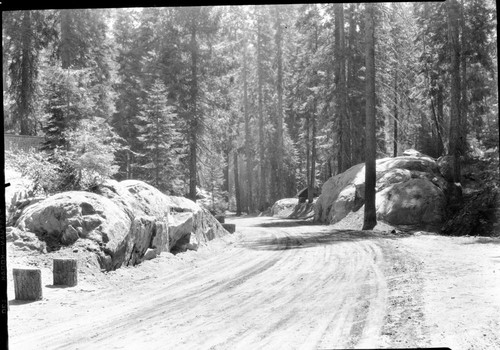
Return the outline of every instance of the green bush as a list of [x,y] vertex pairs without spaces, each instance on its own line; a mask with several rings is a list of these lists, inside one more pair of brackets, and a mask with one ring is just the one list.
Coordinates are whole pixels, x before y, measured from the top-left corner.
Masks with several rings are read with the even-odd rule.
[[45,154],[33,150],[27,151],[20,150],[16,151],[5,151],[5,166],[11,168],[20,173],[23,177],[32,181],[33,187],[29,189],[34,195],[47,195],[57,192],[61,179],[59,166],[48,161]]

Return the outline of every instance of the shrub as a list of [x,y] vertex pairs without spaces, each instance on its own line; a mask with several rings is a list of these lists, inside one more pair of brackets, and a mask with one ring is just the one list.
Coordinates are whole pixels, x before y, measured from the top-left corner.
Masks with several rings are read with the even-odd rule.
[[52,194],[58,191],[58,187],[60,182],[60,168],[55,164],[47,161],[45,153],[38,152],[33,150],[27,151],[19,150],[17,151],[5,151],[5,166],[13,169],[20,173],[24,177],[32,181],[33,187],[28,190],[34,194],[32,195],[45,195]]

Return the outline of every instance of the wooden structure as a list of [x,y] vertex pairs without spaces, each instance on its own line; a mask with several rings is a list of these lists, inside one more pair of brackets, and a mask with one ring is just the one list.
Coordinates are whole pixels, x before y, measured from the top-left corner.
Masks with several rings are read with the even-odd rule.
[[4,151],[10,151],[14,152],[20,150],[27,152],[27,151],[32,150],[39,150],[45,140],[44,137],[38,136],[17,135],[11,134],[4,134]]
[[34,268],[14,268],[13,271],[15,298],[17,300],[41,300],[43,296],[42,289],[41,270]]
[[77,285],[77,259],[53,259],[53,285],[66,285],[71,287]]

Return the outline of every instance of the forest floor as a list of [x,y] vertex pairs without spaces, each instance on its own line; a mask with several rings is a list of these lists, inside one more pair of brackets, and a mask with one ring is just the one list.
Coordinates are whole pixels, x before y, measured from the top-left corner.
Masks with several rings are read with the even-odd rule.
[[9,282],[9,336],[11,349],[305,349],[411,347],[449,347],[453,349],[500,349],[500,239],[475,237],[446,237],[428,234],[397,235],[387,232],[366,232],[342,229],[300,221],[261,217],[227,218],[238,227],[236,233],[213,241],[197,250],[179,254],[162,253],[159,258],[103,274],[89,265],[79,272],[79,282],[76,287],[66,288],[53,286],[48,254],[42,255],[17,250],[9,244],[8,267],[34,265],[42,268],[44,299],[36,302],[15,302],[11,274]]

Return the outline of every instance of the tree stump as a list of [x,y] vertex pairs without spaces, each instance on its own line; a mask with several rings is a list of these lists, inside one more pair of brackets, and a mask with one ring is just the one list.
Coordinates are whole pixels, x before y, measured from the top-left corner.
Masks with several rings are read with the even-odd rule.
[[32,268],[14,268],[13,271],[14,282],[15,298],[17,300],[42,300],[42,291],[41,270]]
[[53,259],[53,285],[66,285],[71,287],[77,285],[77,259]]
[[230,233],[234,233],[235,231],[235,224],[231,224],[223,223],[222,225],[224,229],[225,229]]
[[215,217],[217,221],[218,219],[219,223],[224,223],[225,221],[225,216],[223,215],[216,215]]

